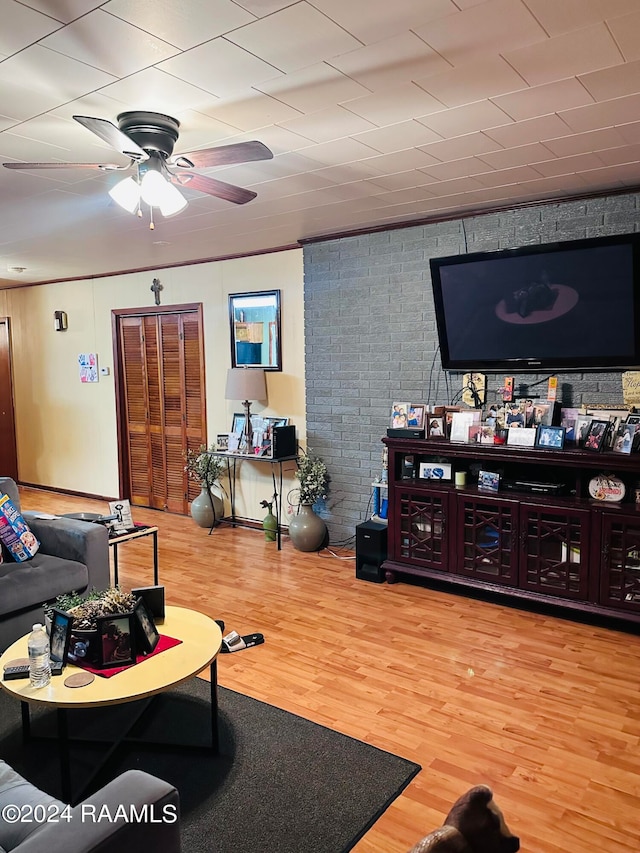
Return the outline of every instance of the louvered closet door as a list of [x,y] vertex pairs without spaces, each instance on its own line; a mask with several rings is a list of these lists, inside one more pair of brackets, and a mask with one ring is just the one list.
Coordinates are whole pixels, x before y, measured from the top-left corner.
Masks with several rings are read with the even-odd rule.
[[187,448],[197,448],[206,441],[203,352],[200,317],[199,312],[171,313],[122,318],[121,334],[124,359],[131,503],[181,513],[188,512],[188,503],[195,495],[186,477],[184,453]]
[[137,317],[126,317],[121,319],[120,336],[124,382],[126,435],[129,476],[129,497],[132,504],[149,506],[151,497],[150,488],[150,478],[151,458],[148,425],[148,402],[146,362],[145,358],[143,321]]

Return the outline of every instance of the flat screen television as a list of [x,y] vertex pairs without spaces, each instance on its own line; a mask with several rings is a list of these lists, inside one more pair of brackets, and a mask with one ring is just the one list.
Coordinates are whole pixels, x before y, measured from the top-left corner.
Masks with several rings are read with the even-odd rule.
[[501,251],[473,253],[430,260],[438,336],[443,368],[452,370],[519,371],[621,369],[640,366],[640,235],[630,235],[577,240]]

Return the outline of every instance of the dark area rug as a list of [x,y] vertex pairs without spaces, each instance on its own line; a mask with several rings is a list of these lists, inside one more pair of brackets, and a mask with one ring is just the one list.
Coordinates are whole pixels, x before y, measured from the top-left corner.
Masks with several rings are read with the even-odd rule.
[[[183,850],[188,853],[342,853],[350,850],[417,774],[421,766],[238,693],[220,687],[220,755],[205,751],[209,726],[209,683],[195,678],[187,684],[157,698],[138,733],[141,738],[184,740],[202,744],[202,749],[187,752],[176,746],[156,751],[128,745],[104,771],[108,779],[129,768],[143,769],[172,783],[180,790]],[[54,743],[39,739],[22,745],[19,703],[0,690],[0,756],[32,782],[55,796],[60,796],[57,753]],[[140,702],[93,711],[76,711],[69,715],[70,733],[83,736],[107,736],[127,724]],[[74,785],[82,784],[100,756],[100,747],[73,746],[72,777]],[[33,733],[55,733],[55,714],[32,707]]]

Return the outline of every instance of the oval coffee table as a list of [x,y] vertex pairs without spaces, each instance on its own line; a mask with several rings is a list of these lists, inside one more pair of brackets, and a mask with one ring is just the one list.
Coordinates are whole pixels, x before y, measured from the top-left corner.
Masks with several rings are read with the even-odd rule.
[[[25,740],[31,737],[29,707],[32,703],[57,709],[60,749],[62,798],[72,801],[70,773],[68,725],[66,711],[70,709],[93,708],[132,702],[153,697],[192,678],[208,666],[210,670],[211,692],[211,749],[218,751],[217,657],[222,643],[221,630],[214,620],[195,610],[167,605],[165,621],[157,626],[161,634],[181,640],[179,644],[107,678],[96,675],[92,684],[79,688],[66,687],[64,683],[68,676],[86,671],[69,663],[65,668],[62,675],[54,676],[47,687],[33,688],[27,680],[0,681],[1,687],[21,702],[23,734]],[[0,670],[11,660],[27,657],[27,634],[10,646],[0,657]],[[114,746],[125,741],[131,725]]]

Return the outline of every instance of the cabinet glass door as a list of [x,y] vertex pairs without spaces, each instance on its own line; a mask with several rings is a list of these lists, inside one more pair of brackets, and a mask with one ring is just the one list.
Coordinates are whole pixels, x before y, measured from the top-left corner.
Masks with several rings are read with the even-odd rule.
[[399,561],[408,561],[415,565],[448,571],[446,539],[446,521],[448,501],[448,494],[432,491],[422,494],[401,490],[398,497],[399,517],[399,530],[395,558]]
[[522,515],[522,525],[520,549],[520,588],[563,597],[588,600],[588,551],[590,516],[588,510],[539,507],[523,505],[521,509]]
[[458,546],[456,573],[514,587],[518,581],[517,564],[517,504],[499,499],[458,495],[457,500],[457,512],[459,521],[456,526]]
[[600,603],[630,610],[640,611],[640,520],[620,518],[612,518],[603,516],[603,548],[600,575]]

